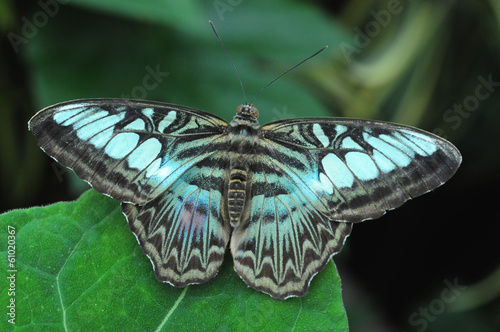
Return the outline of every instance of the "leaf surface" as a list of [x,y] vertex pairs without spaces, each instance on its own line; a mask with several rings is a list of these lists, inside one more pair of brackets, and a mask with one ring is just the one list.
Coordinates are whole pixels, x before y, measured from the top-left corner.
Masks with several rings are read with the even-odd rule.
[[[114,330],[118,329],[135,330],[260,330],[289,331],[314,330],[347,331],[347,319],[341,297],[340,280],[333,263],[314,278],[308,294],[302,298],[293,298],[283,301],[277,300],[247,287],[234,271],[231,256],[227,255],[219,274],[210,282],[179,289],[157,281],[148,258],[143,255],[135,238],[128,227],[117,202],[90,189],[74,202],[61,202],[48,206],[12,211],[0,216],[0,224],[2,244],[2,261],[7,262],[7,227],[12,225],[16,229],[15,277],[16,328],[25,328],[31,330]],[[8,284],[4,283],[0,292],[0,303],[9,303]],[[4,318],[0,325],[13,328]]]

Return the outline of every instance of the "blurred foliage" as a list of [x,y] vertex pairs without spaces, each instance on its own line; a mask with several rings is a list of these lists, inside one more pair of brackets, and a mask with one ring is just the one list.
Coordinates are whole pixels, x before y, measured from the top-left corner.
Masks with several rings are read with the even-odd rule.
[[[2,197],[0,211],[76,197],[82,190],[81,183],[71,177],[41,152],[25,125],[36,110],[57,102],[78,98],[126,96],[170,102],[204,109],[230,120],[237,105],[244,103],[241,89],[232,68],[207,23],[209,18],[214,22],[241,75],[248,99],[280,73],[327,44],[329,49],[284,77],[263,92],[255,102],[261,113],[260,123],[288,117],[317,116],[340,116],[379,119],[414,125],[448,138],[462,150],[464,162],[456,177],[443,188],[407,208],[403,223],[408,226],[386,240],[395,243],[388,255],[397,257],[403,251],[397,270],[384,286],[374,275],[364,281],[368,293],[378,300],[361,302],[358,298],[345,298],[349,317],[364,317],[350,321],[354,331],[380,324],[386,332],[397,326],[414,331],[422,326],[409,323],[409,315],[439,296],[443,280],[461,276],[460,281],[486,288],[488,278],[500,265],[496,211],[499,184],[500,142],[496,134],[500,125],[500,60],[500,5],[498,1],[450,0],[423,1],[397,0],[354,0],[337,2],[273,1],[187,1],[177,2],[157,0],[148,2],[76,0],[58,6],[53,15],[37,1],[13,2],[0,2],[0,27],[2,34],[0,73],[0,170]],[[459,313],[447,312],[427,324],[425,331],[464,330],[466,322],[482,331],[500,330],[497,314],[500,305],[498,290],[488,299]],[[369,247],[372,240],[384,256],[380,237],[396,228],[376,223],[357,227],[345,254],[361,263],[354,270],[367,262],[358,258],[360,242]],[[154,89],[146,90],[143,81],[152,69],[165,73]],[[408,278],[405,284],[401,276],[412,265],[433,270]],[[405,299],[382,293],[389,287],[398,288],[398,282],[408,289]],[[401,248],[412,236],[421,242],[415,253]],[[376,270],[384,270],[385,259],[376,260]],[[421,225],[435,220],[431,232]],[[13,39],[14,34],[23,38],[17,45]],[[357,315],[364,308],[373,314]],[[400,216],[394,212],[385,219]],[[375,324],[366,317],[377,317]],[[433,266],[423,262],[436,260]]]

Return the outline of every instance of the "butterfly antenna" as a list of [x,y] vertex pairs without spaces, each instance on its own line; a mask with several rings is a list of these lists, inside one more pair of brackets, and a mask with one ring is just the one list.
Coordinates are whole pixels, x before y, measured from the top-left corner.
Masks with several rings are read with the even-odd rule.
[[244,98],[245,104],[247,104],[246,99],[246,95],[244,87],[240,76],[235,65],[226,48],[221,38],[217,32],[215,27],[211,20],[209,20],[209,22],[216,36],[220,42],[230,62],[231,63],[236,74],[241,86]]
[[312,55],[306,58],[280,75],[273,80],[262,88],[255,96],[250,102],[250,104],[259,96],[261,92],[272,84],[283,76],[285,75],[299,66],[308,60],[314,57],[323,51],[328,48],[328,46],[324,46],[324,47]]

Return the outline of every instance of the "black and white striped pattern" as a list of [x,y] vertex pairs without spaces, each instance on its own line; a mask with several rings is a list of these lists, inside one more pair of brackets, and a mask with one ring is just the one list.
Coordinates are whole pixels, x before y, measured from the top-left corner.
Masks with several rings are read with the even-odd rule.
[[113,99],[74,100],[52,106],[37,113],[29,122],[29,127],[46,153],[87,181],[98,191],[122,202],[122,209],[145,254],[151,259],[158,279],[179,287],[208,281],[215,276],[222,262],[226,248],[230,244],[236,271],[248,285],[279,299],[305,295],[313,276],[324,268],[330,258],[340,250],[354,223],[380,217],[388,210],[396,208],[409,199],[423,194],[441,185],[453,175],[461,163],[460,153],[452,144],[436,136],[418,129],[389,123],[353,119],[313,118],[276,121],[261,127],[257,122],[258,110],[251,105],[241,105],[231,124],[206,112],[186,107],[163,103]]

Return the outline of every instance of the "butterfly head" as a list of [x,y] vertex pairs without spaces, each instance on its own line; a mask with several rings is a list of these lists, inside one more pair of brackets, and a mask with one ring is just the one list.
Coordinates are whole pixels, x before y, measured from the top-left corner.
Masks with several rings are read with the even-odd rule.
[[239,105],[236,110],[236,114],[238,115],[247,116],[251,116],[255,118],[258,118],[259,114],[259,112],[257,108],[250,104],[246,104],[244,105]]

